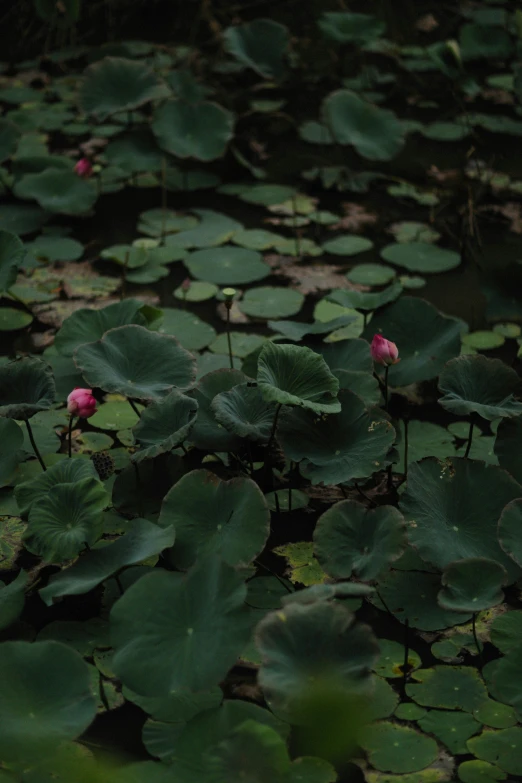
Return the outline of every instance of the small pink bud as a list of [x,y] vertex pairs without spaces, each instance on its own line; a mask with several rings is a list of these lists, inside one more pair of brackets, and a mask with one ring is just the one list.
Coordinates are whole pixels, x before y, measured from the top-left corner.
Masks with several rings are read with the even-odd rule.
[[92,389],[85,389],[76,387],[69,395],[67,398],[67,410],[71,415],[86,419],[92,416],[96,411],[96,400],[92,394]]
[[88,159],[84,157],[77,161],[74,167],[74,170],[77,175],[83,178],[88,178],[92,174],[93,168],[91,163]]
[[187,293],[190,289],[191,285],[191,281],[190,278],[185,278],[182,283],[181,285],[181,289],[183,293]]
[[371,344],[371,355],[374,362],[387,366],[395,364],[401,360],[398,357],[399,352],[396,344],[386,339],[379,334],[375,334]]

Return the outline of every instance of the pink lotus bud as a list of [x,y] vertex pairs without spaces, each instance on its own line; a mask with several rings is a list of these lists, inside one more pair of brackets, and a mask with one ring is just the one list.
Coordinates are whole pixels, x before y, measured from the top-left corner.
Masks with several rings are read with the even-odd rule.
[[371,344],[371,355],[374,361],[375,362],[387,366],[395,364],[401,360],[398,357],[399,352],[396,344],[386,339],[379,334],[375,334]]
[[83,178],[88,178],[92,174],[93,168],[91,163],[88,159],[84,157],[77,161],[74,167],[74,170],[77,175]]
[[191,279],[189,278],[185,278],[182,283],[181,285],[181,289],[183,293],[187,293],[190,289],[191,285]]
[[86,419],[92,416],[96,411],[96,400],[92,394],[92,389],[85,389],[76,387],[69,395],[67,398],[67,409],[70,414]]

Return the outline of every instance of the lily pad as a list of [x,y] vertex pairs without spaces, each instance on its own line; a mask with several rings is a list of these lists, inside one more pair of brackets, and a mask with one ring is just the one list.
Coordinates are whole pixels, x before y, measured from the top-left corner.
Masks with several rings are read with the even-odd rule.
[[328,299],[344,307],[365,311],[372,311],[396,300],[404,290],[400,283],[395,282],[380,292],[363,292],[355,290],[345,289],[334,290],[328,295]]
[[490,421],[500,417],[513,417],[522,413],[522,403],[515,400],[514,396],[519,387],[519,379],[516,372],[498,359],[491,359],[478,355],[464,355],[454,359],[448,363],[440,375],[439,388],[444,395],[439,401],[442,407],[457,415],[463,415],[475,413]]
[[189,103],[181,99],[170,99],[155,110],[152,127],[161,149],[180,158],[192,157],[202,161],[210,161],[223,156],[228,143],[233,138],[234,122],[234,114],[216,103],[208,101]]
[[135,438],[142,448],[133,455],[133,459],[137,462],[155,457],[162,453],[173,450],[182,444],[188,437],[196,418],[198,406],[196,401],[174,389],[165,397],[148,405],[142,413],[139,421],[133,429]]
[[42,360],[34,358],[23,358],[0,367],[0,416],[17,419],[28,419],[40,411],[49,410],[55,401],[55,386],[51,367]]
[[90,211],[97,199],[96,187],[91,183],[79,177],[71,171],[52,169],[47,169],[39,173],[25,175],[15,185],[15,193],[19,198],[28,199],[35,199],[42,208],[49,212],[71,215],[83,214]]
[[0,293],[7,292],[16,281],[18,270],[23,261],[25,256],[25,252],[23,244],[18,236],[8,231],[0,230]]
[[257,281],[267,277],[271,272],[270,267],[263,262],[261,254],[256,251],[243,248],[226,246],[228,247],[199,250],[190,254],[183,262],[194,278],[221,285],[240,285]]
[[326,38],[341,44],[348,43],[363,45],[381,36],[385,30],[385,23],[375,16],[367,14],[343,11],[339,12],[323,12],[318,21],[318,25],[321,31]]
[[505,469],[520,483],[522,483],[522,456],[520,452],[520,445],[522,434],[522,421],[520,417],[508,418],[504,417],[499,424],[494,446],[494,451],[500,466]]
[[482,351],[494,349],[504,344],[505,340],[503,335],[494,331],[479,330],[462,335],[462,344],[476,350]]
[[33,318],[32,314],[21,309],[6,307],[2,307],[0,310],[0,332],[17,331],[15,330],[23,329],[33,322]]
[[438,596],[438,602],[443,608],[461,612],[471,611],[476,612],[495,606],[503,601],[504,594],[501,588],[507,582],[507,574],[501,563],[482,557],[473,557],[452,562],[445,570],[441,579],[443,587]]
[[463,783],[492,783],[495,781],[503,781],[507,777],[506,773],[497,766],[488,762],[474,759],[476,760],[466,761],[461,763],[458,768],[459,780]]
[[454,711],[438,710],[430,710],[427,714],[418,720],[418,725],[425,731],[433,735],[445,745],[451,753],[458,755],[467,753],[466,741],[472,736],[481,730],[481,725],[475,718],[468,714]]
[[381,256],[384,260],[407,269],[412,272],[427,273],[439,273],[448,271],[459,266],[461,259],[457,252],[444,249],[433,244],[422,242],[392,243],[381,250]]
[[216,331],[212,326],[201,319],[197,316],[184,310],[172,308],[163,308],[163,318],[157,333],[175,336],[182,347],[188,350],[200,350],[206,347],[216,339]]
[[341,236],[338,236],[323,243],[322,247],[327,253],[349,257],[373,248],[373,242],[365,237],[349,234]]
[[183,248],[206,248],[219,246],[230,240],[236,231],[240,231],[244,228],[242,224],[223,214],[209,209],[195,209],[191,211],[201,219],[196,226],[182,230],[175,234],[167,236],[166,241],[167,246],[171,245]]
[[18,484],[15,490],[15,495],[21,515],[26,516],[34,503],[38,503],[46,497],[54,486],[64,484],[74,484],[83,480],[97,477],[93,463],[89,460],[73,458],[71,459],[63,460],[49,467],[47,471],[41,472],[36,477]]
[[83,112],[93,115],[99,120],[103,121],[116,112],[125,111],[130,111],[139,107],[160,95],[162,91],[160,82],[152,70],[145,63],[120,57],[107,57],[88,67],[85,73],[80,89],[79,101]]
[[480,759],[497,765],[500,769],[509,774],[516,775],[522,774],[522,727],[513,727],[501,730],[487,730],[480,735],[467,741],[468,750]]
[[[131,428],[138,422],[139,417],[126,400],[111,400],[99,406],[97,411],[89,420],[90,424],[101,429],[113,431],[118,431]],[[142,406],[138,406],[138,411],[141,407]]]
[[487,689],[479,673],[471,667],[442,665],[427,669],[420,669],[416,671],[414,677],[415,681],[406,686],[406,694],[419,705],[454,710],[460,710],[471,713],[487,698]]
[[212,283],[200,281],[191,281],[190,286],[187,291],[180,286],[173,292],[176,299],[191,302],[197,302],[206,301],[215,297],[219,290],[218,286]]
[[285,71],[284,57],[289,45],[289,32],[287,27],[271,19],[259,18],[248,23],[226,28],[223,34],[223,42],[226,51],[231,54],[241,63],[251,68],[261,76],[278,81],[284,77]]
[[434,739],[412,728],[383,721],[375,724],[366,731],[362,743],[371,764],[378,770],[397,773],[407,773],[422,770],[434,761],[438,755],[438,746]]
[[289,317],[298,313],[301,309],[304,302],[304,298],[303,294],[291,288],[273,287],[265,286],[267,287],[256,287],[248,290],[238,304],[239,309],[244,313],[250,317],[267,319],[272,318],[282,318]]
[[381,264],[361,264],[356,266],[347,274],[347,278],[351,283],[363,285],[374,286],[386,285],[395,278],[396,273],[392,268]]

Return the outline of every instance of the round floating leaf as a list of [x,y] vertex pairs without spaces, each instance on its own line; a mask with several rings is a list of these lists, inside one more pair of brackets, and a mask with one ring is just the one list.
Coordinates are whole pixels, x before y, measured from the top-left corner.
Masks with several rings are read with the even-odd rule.
[[51,466],[45,471],[40,473],[34,478],[18,484],[15,490],[15,496],[21,515],[26,516],[34,503],[38,503],[45,498],[53,487],[59,484],[74,484],[84,479],[97,478],[97,474],[93,463],[89,460],[74,458],[62,460]]
[[271,19],[261,18],[248,23],[226,28],[223,34],[223,41],[225,50],[243,64],[251,68],[261,76],[278,81],[284,77],[285,71],[284,56],[289,45],[289,32],[287,27]]
[[392,386],[404,386],[433,378],[440,373],[445,363],[460,353],[460,333],[466,329],[465,324],[458,319],[444,315],[424,299],[407,296],[403,296],[372,317],[371,323],[362,334],[370,343],[375,333],[381,334],[398,345],[401,361],[389,368],[389,381]]
[[204,101],[197,103],[189,103],[181,99],[170,99],[155,110],[152,127],[161,149],[180,158],[192,157],[202,161],[210,161],[223,156],[229,141],[233,138],[234,126],[234,115],[230,112],[214,102]]
[[142,413],[139,421],[133,429],[134,437],[140,444],[142,448],[132,456],[138,462],[144,459],[155,457],[164,452],[170,451],[178,447],[186,440],[195,421],[199,404],[193,399],[174,390],[160,400],[151,403]]
[[[455,450],[452,434],[445,428],[427,421],[412,420],[408,422],[408,465],[429,456],[433,456],[442,459],[455,456]],[[399,464],[404,465],[404,454],[405,444],[404,437],[398,445],[400,457]],[[469,430],[469,425],[466,425],[466,438]]]
[[515,646],[519,643],[522,636],[522,611],[509,611],[493,619],[490,629],[490,634],[491,642],[503,653],[507,653]]
[[160,518],[160,525],[173,525],[176,532],[176,541],[169,557],[178,569],[187,569],[199,558],[208,554],[218,554],[227,565],[235,566],[249,563],[257,557],[264,548],[269,532],[270,515],[265,499],[255,482],[244,477],[223,481],[208,470],[195,470],[182,477],[169,491],[163,500]]
[[[97,411],[89,420],[90,424],[101,429],[113,431],[117,431],[129,429],[136,424],[139,418],[127,401],[114,400],[100,405]],[[139,411],[142,406],[138,406]]]
[[200,350],[206,347],[216,339],[216,332],[213,327],[193,314],[186,311],[174,308],[163,308],[163,318],[161,325],[157,331],[161,334],[173,335],[179,341],[180,345],[188,350]]
[[264,442],[268,441],[272,430],[276,408],[275,404],[264,401],[258,388],[247,382],[236,386],[230,390],[217,394],[212,401],[211,408],[217,421],[229,431],[241,438],[246,438],[250,440]]
[[381,256],[384,260],[405,268],[412,272],[427,273],[438,273],[448,271],[459,266],[461,259],[457,252],[443,249],[433,244],[420,242],[390,244],[381,250]]
[[15,471],[21,458],[18,452],[22,447],[24,440],[24,434],[20,427],[15,421],[7,419],[0,418],[0,443],[2,443],[2,448],[0,452],[0,487],[8,486],[11,482]]
[[518,499],[512,501],[506,505],[503,511],[498,524],[498,535],[500,544],[503,550],[522,568],[522,542],[520,536],[520,532],[522,521],[522,500]]
[[495,561],[482,557],[476,557],[455,561],[446,567],[441,579],[443,587],[438,596],[438,602],[443,608],[459,612],[471,611],[476,612],[495,606],[503,601],[504,594],[501,588],[507,582],[507,574],[502,565]]
[[[404,676],[403,669],[405,654],[405,647],[397,642],[386,639],[379,639],[380,652],[380,656],[374,670],[379,676],[392,679]],[[421,660],[418,654],[409,648],[408,653],[408,664],[412,670],[419,668],[421,664]]]
[[0,230],[0,294],[6,292],[16,281],[18,270],[25,256],[25,252],[23,244],[18,236],[8,231]]
[[289,567],[287,570],[288,577],[292,583],[298,582],[306,586],[320,585],[325,581],[326,577],[313,553],[313,543],[301,541],[280,546],[273,550],[275,554],[282,556],[286,559]]
[[0,228],[18,235],[26,235],[40,230],[45,223],[49,220],[50,215],[41,209],[40,207],[21,204],[5,204],[0,206]]
[[22,641],[5,641],[0,647],[0,721],[2,728],[0,735],[0,757],[5,764],[14,763],[27,766],[28,758],[42,759],[53,753],[60,743],[75,739],[87,728],[96,715],[96,702],[91,692],[88,668],[78,653],[65,645],[52,641],[30,643]]
[[[477,737],[470,738],[467,744],[468,750],[480,759],[495,764],[506,773],[514,775],[522,775],[522,727],[513,727],[497,731],[493,730],[487,730]],[[497,777],[492,779],[502,779]]]
[[191,433],[190,442],[198,448],[211,451],[232,451],[240,446],[240,438],[224,428],[216,419],[212,405],[213,399],[222,392],[227,392],[234,387],[247,381],[247,376],[237,370],[221,369],[209,373],[202,377],[191,395],[199,404],[197,419]]
[[191,386],[195,377],[196,362],[193,356],[181,346],[174,338],[152,332],[141,326],[135,325],[127,325],[109,330],[99,341],[79,346],[74,355],[75,362],[87,382],[93,387],[99,387],[109,392],[116,392],[132,398],[143,400],[154,400],[163,396],[174,388],[186,389]]
[[80,88],[80,105],[84,113],[94,115],[97,119],[102,121],[116,112],[132,110],[159,96],[162,92],[160,83],[153,71],[142,62],[118,57],[107,57],[88,67],[84,74],[84,78]]
[[[260,335],[242,332],[235,332],[233,331],[229,333],[233,357],[245,358],[257,351],[258,352],[265,343],[267,339]],[[227,334],[222,332],[210,346],[210,350],[214,353],[227,355],[227,361],[229,352]]]
[[201,219],[197,226],[190,228],[172,236],[167,236],[165,245],[186,248],[206,248],[219,246],[230,240],[236,231],[240,231],[244,228],[242,224],[225,215],[212,210],[200,209],[195,209],[191,211]]
[[97,341],[110,329],[132,323],[146,326],[146,317],[139,311],[143,306],[142,302],[132,299],[127,299],[107,306],[99,310],[94,310],[87,308],[83,308],[72,313],[69,317],[65,319],[55,338],[54,345],[60,354],[64,356],[72,356],[77,347],[83,344]]
[[91,547],[101,535],[103,522],[100,514],[109,503],[109,497],[102,483],[95,478],[86,478],[74,483],[58,484],[52,487],[46,495],[31,506],[29,513],[29,522],[24,537],[30,550],[39,555],[48,562],[59,562],[76,557],[86,544]]
[[425,731],[433,735],[442,742],[454,754],[467,754],[466,741],[473,735],[479,732],[481,728],[481,724],[470,715],[466,713],[454,712],[438,710],[430,710],[427,714],[418,720],[418,725]]
[[497,535],[497,523],[506,504],[521,495],[521,487],[504,471],[498,467],[462,458],[449,459],[441,462],[432,457],[410,466],[407,488],[401,499],[400,505],[408,525],[408,538],[421,557],[441,570],[456,560],[479,557],[495,560],[506,569],[510,583],[520,576],[520,569],[500,548]]
[[32,314],[20,309],[6,307],[2,307],[0,310],[0,332],[5,331],[15,331],[27,327],[33,320]]
[[44,259],[50,261],[72,261],[80,259],[84,251],[84,246],[79,242],[69,237],[59,236],[41,235],[26,246],[28,251],[38,259]]
[[[334,683],[338,689],[361,690],[370,685],[370,671],[378,656],[378,648],[376,640],[368,626],[356,622],[354,615],[339,603],[319,601],[312,604],[290,603],[281,610],[268,614],[258,625],[256,631],[256,643],[263,661],[259,674],[259,682],[270,702],[279,710],[290,713],[296,701],[303,697],[312,682],[322,678],[327,682]],[[319,637],[322,644],[316,644]]]
[[495,781],[502,781],[506,779],[506,773],[497,766],[486,761],[476,760],[462,762],[459,766],[458,771],[459,780],[463,783],[492,783]]
[[195,693],[184,690],[174,691],[159,697],[148,697],[137,694],[124,687],[123,694],[126,699],[136,704],[156,720],[174,723],[186,723],[200,713],[218,707],[223,699],[223,693],[219,687],[212,688],[211,690]]
[[259,252],[243,248],[226,246],[226,247],[201,250],[191,253],[183,262],[192,276],[198,279],[221,285],[239,285],[254,282],[268,276],[271,272],[270,268],[263,261]]
[[0,122],[0,162],[2,162],[11,157],[11,156],[15,151],[21,134],[20,130],[16,124],[3,118]]
[[400,283],[394,283],[382,291],[378,292],[363,292],[355,290],[345,289],[334,290],[328,295],[328,299],[344,307],[365,311],[371,311],[376,309],[396,300],[404,290]]
[[351,391],[343,390],[338,394],[342,407],[341,413],[320,419],[313,411],[297,410],[283,412],[278,434],[287,458],[301,463],[301,473],[315,483],[336,484],[367,477],[384,468],[391,462],[391,457],[387,456],[395,438],[395,430],[379,409],[367,409],[362,399]]
[[424,137],[438,141],[458,141],[466,137],[470,134],[470,129],[466,125],[452,122],[435,122],[422,127],[418,130]]
[[263,347],[259,356],[257,380],[264,401],[303,407],[318,413],[334,413],[340,410],[340,404],[335,398],[339,388],[339,382],[332,374],[323,358],[308,348],[290,345],[280,345],[270,342]]
[[70,567],[51,577],[47,586],[40,590],[40,596],[48,606],[52,604],[54,599],[66,595],[75,595],[87,593],[112,575],[124,568],[140,563],[170,547],[174,541],[174,531],[172,527],[161,528],[144,519],[135,519],[130,522],[125,534],[112,543],[99,549],[94,549],[82,556]]
[[381,264],[367,263],[369,264],[361,264],[354,267],[346,274],[347,278],[351,283],[360,285],[375,286],[385,285],[395,278],[396,273],[392,268]]
[[18,619],[23,609],[25,601],[25,592],[28,580],[28,575],[25,571],[21,570],[17,577],[7,585],[0,581],[0,630],[5,629]]
[[34,358],[23,358],[0,367],[0,416],[17,419],[28,419],[40,411],[49,410],[55,401],[55,385],[51,367],[42,360]]
[[470,23],[460,26],[459,37],[460,51],[464,60],[472,60],[489,58],[502,59],[509,57],[512,51],[512,41],[507,31],[501,25],[497,25],[474,23]]
[[111,612],[111,636],[115,651],[113,662],[114,671],[124,684],[139,694],[157,696],[179,689],[203,690],[213,687],[223,679],[248,641],[250,634],[250,613],[244,605],[246,590],[242,575],[216,557],[199,560],[187,575],[159,570],[147,574],[134,583],[115,604]]
[[381,36],[385,30],[385,23],[378,19],[372,15],[359,13],[345,12],[323,12],[318,21],[318,25],[325,37],[339,43],[355,43],[361,45],[365,44]]
[[154,138],[149,129],[144,127],[135,129],[124,135],[119,136],[108,144],[104,151],[104,157],[108,160],[110,165],[116,166],[131,173],[142,172],[155,172],[161,169],[163,156],[156,143]]
[[397,773],[409,773],[424,769],[438,757],[438,746],[435,740],[409,727],[386,722],[380,722],[370,727],[365,733],[362,743],[364,749],[368,755],[368,759],[372,766],[381,771]]
[[442,665],[427,669],[420,669],[415,672],[414,678],[416,682],[408,684],[406,688],[407,695],[420,705],[453,710],[460,710],[471,713],[487,698],[487,689],[479,673],[471,667]]
[[[259,184],[249,188],[240,194],[240,198],[248,203],[258,204],[266,206],[279,205],[290,200],[296,199],[297,194],[295,188],[289,186],[274,184]],[[272,239],[278,241],[286,239],[278,235],[272,234]],[[294,210],[292,207],[292,214]]]
[[45,170],[39,173],[25,175],[15,185],[15,193],[19,198],[30,199],[35,199],[42,208],[50,212],[68,215],[74,215],[86,213],[92,208],[97,199],[97,192],[94,184],[80,177],[72,171],[53,169]]
[[480,723],[493,728],[508,728],[517,724],[517,716],[515,711],[512,707],[492,699],[488,699],[475,709],[473,715]]
[[316,556],[325,572],[337,579],[348,579],[354,574],[358,580],[371,581],[401,555],[405,546],[404,521],[402,515],[393,506],[380,506],[376,509],[368,509],[358,502],[347,500],[336,504],[319,517],[314,533],[314,547]]
[[370,351],[370,346],[367,341],[360,339],[347,339],[331,344],[321,344],[314,349],[321,354],[332,371],[335,370],[348,368],[353,372],[362,372],[366,374],[372,374],[373,370],[373,362]]
[[462,335],[462,341],[463,345],[479,350],[491,350],[504,344],[505,338],[500,334],[493,331],[480,330]]
[[238,304],[240,310],[247,315],[256,318],[262,318],[264,319],[289,317],[298,313],[302,307],[304,302],[304,298],[303,294],[291,288],[273,287],[262,287],[252,288],[248,290]]
[[522,411],[522,403],[515,400],[514,395],[519,387],[519,379],[517,373],[503,362],[497,359],[492,359],[479,355],[462,355],[449,362],[439,376],[439,389],[444,395],[439,401],[444,408],[457,415],[465,415],[476,413],[489,421],[496,418],[518,416]]
[[402,124],[393,112],[378,107],[368,102],[349,90],[337,90],[332,93],[323,101],[322,114],[325,122],[336,141],[340,144],[353,145],[361,156],[371,160],[385,161],[393,159],[401,150],[404,144],[404,133]]
[[522,420],[519,416],[515,418],[503,418],[498,427],[494,448],[495,455],[497,456],[500,466],[505,469],[520,483],[522,483],[522,456],[520,450],[520,446],[522,435]]
[[514,707],[519,715],[522,709],[522,679],[521,675],[522,653],[522,643],[518,639],[518,643],[512,646],[505,655],[496,662],[493,677],[493,683],[494,689],[490,689],[495,698]]
[[208,283],[200,281],[191,281],[188,291],[185,290],[180,286],[173,292],[175,297],[183,301],[196,302],[206,301],[215,297],[219,290],[218,286],[212,283]]
[[323,243],[322,247],[326,252],[334,255],[347,256],[351,256],[370,249],[373,247],[373,242],[367,238],[349,234],[336,237]]

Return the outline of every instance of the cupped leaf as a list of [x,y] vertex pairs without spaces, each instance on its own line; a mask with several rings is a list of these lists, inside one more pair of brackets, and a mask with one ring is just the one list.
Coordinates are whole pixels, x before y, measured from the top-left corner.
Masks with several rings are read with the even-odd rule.
[[340,411],[340,403],[335,398],[339,388],[339,382],[331,372],[323,358],[310,349],[298,346],[277,344],[270,342],[263,347],[258,360],[257,382],[264,401],[306,408],[317,413],[335,413]]
[[42,208],[49,212],[70,215],[75,215],[89,212],[97,199],[97,192],[94,184],[79,177],[72,171],[50,168],[38,173],[24,175],[16,184],[14,190],[17,197],[25,199],[35,199]]
[[182,477],[169,491],[163,501],[160,517],[160,525],[173,525],[176,532],[176,541],[169,557],[178,569],[187,569],[199,558],[208,554],[218,554],[227,565],[236,566],[249,563],[257,557],[264,547],[269,533],[270,513],[265,499],[259,488],[251,479],[242,477],[223,481],[212,472],[205,470],[195,470]]
[[44,361],[34,358],[25,358],[8,363],[0,368],[0,416],[17,419],[28,419],[40,411],[48,410],[54,403],[56,394],[52,368]]
[[407,489],[400,500],[400,506],[408,525],[408,538],[423,559],[442,570],[456,560],[478,557],[482,557],[494,560],[506,569],[510,583],[520,577],[520,569],[500,547],[497,532],[497,524],[505,505],[522,494],[522,488],[504,471],[498,467],[462,458],[448,459],[442,462],[431,457],[409,466]]
[[438,602],[443,608],[459,612],[471,611],[476,612],[491,608],[502,602],[504,595],[501,587],[507,582],[507,574],[503,566],[498,562],[482,557],[472,557],[450,563],[445,569],[441,579],[443,587],[438,596]]
[[330,94],[324,101],[322,107],[322,113],[325,123],[331,132],[335,140],[340,144],[353,145],[361,156],[371,160],[384,161],[393,159],[401,150],[404,144],[404,132],[402,124],[393,112],[378,107],[361,98],[352,91],[341,89]]
[[20,615],[23,609],[25,601],[25,592],[28,580],[28,575],[25,571],[21,570],[16,578],[7,585],[0,581],[0,630],[3,630],[13,623]]
[[119,136],[108,144],[104,152],[104,156],[110,164],[132,173],[141,172],[155,172],[161,170],[163,154],[158,147],[152,134],[147,127],[139,127]]
[[46,471],[39,474],[35,477],[17,485],[15,491],[15,496],[21,515],[26,517],[33,503],[38,502],[47,496],[51,488],[59,484],[73,484],[85,479],[98,477],[92,461],[78,458],[64,459],[49,467]]
[[234,122],[234,115],[216,103],[208,101],[190,103],[180,99],[170,99],[155,110],[152,128],[161,149],[180,158],[195,158],[202,161],[211,161],[224,155],[228,142],[233,138]]
[[96,702],[91,692],[88,668],[78,653],[65,645],[52,641],[30,643],[23,641],[8,641],[0,644],[0,723],[2,727],[0,734],[0,757],[4,763],[27,764],[28,759],[41,759],[53,753],[61,742],[76,739],[89,725],[96,715]]
[[0,487],[8,486],[13,480],[16,469],[23,456],[19,454],[24,441],[24,434],[20,427],[15,421],[7,419],[0,418],[0,442],[2,446],[0,453]]
[[448,271],[460,265],[461,258],[459,253],[441,248],[431,243],[419,242],[410,242],[408,243],[399,243],[388,245],[381,250],[381,257],[386,261],[405,268],[412,272],[427,273],[439,273]]
[[196,363],[195,358],[172,337],[155,333],[139,325],[126,325],[107,331],[100,341],[78,346],[73,359],[87,382],[93,387],[99,387],[108,392],[116,392],[132,398],[143,400],[157,400],[175,388],[183,390],[191,386],[195,377]]
[[520,445],[522,437],[522,417],[510,418],[503,417],[498,427],[494,447],[494,452],[498,460],[500,466],[506,470],[520,483],[522,483],[522,455],[520,449]]
[[327,574],[339,579],[348,579],[354,574],[358,580],[369,581],[375,578],[402,554],[406,544],[404,520],[401,513],[392,506],[381,506],[372,510],[357,502],[346,500],[336,504],[319,517],[314,533],[314,548],[317,559]]
[[97,119],[102,121],[114,113],[121,111],[130,111],[159,96],[162,91],[160,82],[152,70],[142,62],[118,57],[107,57],[88,67],[85,72],[83,81],[81,85],[79,99],[83,113],[94,115]]
[[111,612],[111,636],[115,650],[113,661],[114,670],[123,683],[139,694],[154,696],[160,696],[169,691],[184,688],[202,690],[213,687],[221,681],[249,639],[251,616],[244,604],[246,589],[243,579],[235,570],[216,557],[202,559],[185,575],[156,569],[135,582],[116,603]]
[[379,292],[363,292],[353,289],[338,289],[331,292],[328,296],[328,300],[332,301],[344,307],[365,311],[371,311],[381,307],[394,301],[399,297],[403,290],[402,284],[396,282]]
[[260,75],[278,81],[284,77],[285,71],[284,57],[289,45],[289,32],[287,27],[271,19],[261,18],[248,23],[226,28],[223,34],[223,40],[226,51],[232,55],[240,62],[253,70]]
[[101,535],[103,528],[102,510],[109,504],[110,498],[101,482],[93,478],[86,478],[72,483],[58,484],[50,488],[47,495],[31,506],[29,513],[29,522],[24,537],[29,550],[39,555],[48,562],[59,562],[76,557],[85,545],[92,546]]
[[52,604],[54,599],[67,595],[77,595],[86,593],[122,569],[140,563],[170,547],[174,542],[174,530],[171,526],[162,528],[144,519],[136,519],[131,521],[124,535],[109,545],[87,552],[70,567],[51,577],[48,585],[39,591],[41,597],[48,606]]
[[440,373],[445,363],[460,353],[461,341],[461,332],[465,331],[466,325],[460,320],[443,314],[425,300],[407,296],[403,296],[373,316],[371,322],[362,335],[370,342],[376,332],[397,344],[401,361],[389,367],[389,381],[392,386],[404,386],[433,378]]
[[215,396],[223,392],[227,392],[248,380],[246,375],[238,370],[221,369],[205,374],[190,395],[198,402],[198,415],[190,436],[190,442],[198,448],[213,451],[231,451],[241,446],[240,437],[225,428],[216,418],[212,404]]
[[343,11],[341,12],[323,12],[318,21],[318,26],[325,37],[339,43],[354,43],[362,45],[381,36],[385,30],[385,23],[373,16],[368,14],[348,12]]
[[144,459],[156,457],[161,453],[177,448],[186,440],[196,419],[198,407],[198,403],[193,399],[173,389],[166,397],[150,404],[142,413],[139,421],[133,429],[135,438],[140,444],[142,448],[132,456],[137,463]]
[[424,769],[438,757],[438,746],[434,739],[410,727],[383,721],[371,726],[365,733],[362,745],[368,755],[368,759],[372,766],[381,771],[397,773],[410,773]]
[[519,498],[507,504],[501,514],[498,525],[498,536],[500,545],[506,554],[511,558],[522,568],[522,542],[520,532],[522,528],[522,499]]
[[217,421],[229,431],[241,438],[246,438],[250,440],[264,442],[268,441],[273,427],[276,408],[275,403],[266,402],[262,397],[257,386],[249,382],[240,384],[227,391],[217,394],[212,401],[211,408]]
[[197,279],[221,285],[241,285],[263,279],[270,274],[270,267],[263,262],[261,254],[257,251],[236,247],[227,246],[220,248],[199,250],[190,254],[183,262],[192,276]]
[[107,306],[99,310],[94,310],[87,308],[83,308],[72,313],[69,317],[65,319],[55,338],[54,345],[59,353],[64,356],[72,356],[77,347],[83,344],[97,341],[110,329],[129,324],[136,324],[144,326],[148,323],[145,317],[140,311],[144,304],[138,300],[132,299],[127,299]]
[[396,431],[378,408],[367,409],[362,399],[348,389],[338,393],[342,408],[340,413],[319,419],[313,411],[302,410],[284,411],[278,431],[279,438],[287,457],[297,462],[303,460],[300,471],[315,484],[319,483],[334,484],[367,477],[387,466],[393,459],[387,454],[392,447]]
[[18,270],[25,256],[25,252],[23,244],[18,236],[8,231],[0,230],[0,295],[9,290],[16,281]]
[[516,401],[514,396],[520,387],[520,383],[517,373],[503,362],[497,359],[492,359],[479,355],[462,355],[447,363],[439,378],[439,389],[444,395],[439,401],[443,408],[457,415],[467,415],[475,413],[488,420],[497,418],[519,416],[522,412],[522,402]]

